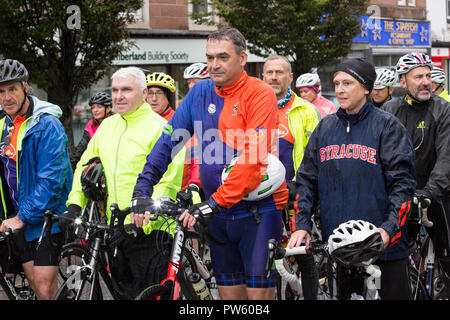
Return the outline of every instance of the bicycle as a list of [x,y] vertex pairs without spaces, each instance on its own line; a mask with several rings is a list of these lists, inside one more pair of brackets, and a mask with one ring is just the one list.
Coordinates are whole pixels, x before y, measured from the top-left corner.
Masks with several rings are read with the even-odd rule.
[[413,243],[410,249],[409,263],[409,273],[412,296],[413,300],[434,300],[441,299],[444,294],[444,287],[443,272],[440,267],[434,250],[434,246],[429,234],[427,233],[426,228],[433,228],[433,222],[428,219],[426,210],[431,204],[431,199],[421,196],[413,196],[413,203],[417,209],[417,215],[410,218],[409,224],[419,230],[413,240]]
[[[278,277],[275,294],[277,300],[299,300],[304,299],[303,289],[301,285],[298,290],[293,290],[290,284],[283,279],[283,277]],[[313,257],[316,269],[317,269],[319,278],[318,293],[317,292],[318,300],[324,294],[323,289],[326,278],[324,275],[324,269],[326,265],[327,259],[326,255],[322,252],[313,252]],[[281,243],[282,247],[285,248],[289,240],[288,234],[290,229],[289,222],[295,213],[293,205],[283,210],[283,233]],[[296,254],[291,256],[287,257],[285,262],[286,266],[290,272],[296,273],[301,280],[301,272],[296,257],[295,259]],[[313,220],[312,234],[311,238],[318,242],[321,242],[320,226],[320,222],[317,210],[313,216]]]
[[[82,236],[77,240],[64,245],[60,255],[59,272],[64,280],[59,287],[54,299],[57,300],[92,300],[117,299],[108,270],[108,260],[106,250],[106,240],[112,232],[113,224],[108,225],[106,221],[106,217],[100,217],[98,207],[93,201],[89,207],[87,220],[85,221],[82,216],[73,220],[75,227],[75,233],[83,228]],[[117,205],[111,205],[111,221],[115,221],[116,216],[120,220],[124,220],[126,215],[130,212],[123,212],[118,209]],[[55,215],[50,212],[45,213],[44,228],[51,229],[51,225],[60,219]],[[50,236],[47,241],[52,241]]]
[[[212,278],[210,272],[187,239],[198,239],[204,237],[209,241],[220,245],[221,243],[212,237],[210,233],[206,230],[206,226],[201,226],[202,230],[198,233],[187,229],[178,218],[189,206],[189,194],[181,191],[177,193],[177,203],[173,202],[170,198],[162,198],[155,202],[153,207],[151,219],[155,220],[159,217],[168,217],[169,221],[176,224],[171,249],[167,277],[158,284],[152,285],[142,291],[136,298],[136,300],[177,300],[181,299],[192,300],[198,300],[199,296],[194,288],[191,278],[193,274],[198,274],[210,287]],[[198,223],[200,218],[194,215]],[[169,245],[164,242],[163,246]],[[209,299],[213,298],[209,295]]]
[[[343,270],[351,278],[364,278],[364,283],[362,295],[352,292],[350,299],[373,300],[379,299],[378,289],[377,289],[381,273],[380,269],[371,263],[361,263],[361,261],[356,261],[350,264],[340,260],[332,254],[328,245],[319,240],[315,240],[310,242],[309,252],[324,258],[319,279],[319,299],[328,300],[336,300],[340,299],[338,289],[337,274]],[[288,257],[307,253],[305,246],[291,248],[280,246],[275,239],[270,239],[268,244],[269,258],[268,267],[274,264],[281,278],[287,282],[286,288],[290,288],[291,296],[286,295],[287,298],[298,299],[301,295],[301,280],[298,273],[293,270],[290,264]]]
[[13,252],[14,244],[14,240],[16,232],[8,228],[4,233],[0,233],[0,243],[6,243],[7,251],[7,256],[6,261],[2,260],[6,264],[0,263],[0,285],[4,293],[9,300],[35,300],[35,295],[30,286],[27,280],[20,262],[14,258]]

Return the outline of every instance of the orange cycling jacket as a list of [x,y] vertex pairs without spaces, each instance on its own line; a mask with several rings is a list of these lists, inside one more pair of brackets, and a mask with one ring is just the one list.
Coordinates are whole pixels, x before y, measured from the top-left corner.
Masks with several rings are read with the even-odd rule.
[[[199,162],[201,184],[206,198],[212,197],[222,208],[231,208],[242,201],[243,197],[255,189],[260,183],[266,171],[268,152],[278,155],[277,146],[278,113],[276,96],[271,88],[261,80],[247,75],[245,70],[234,83],[225,87],[216,87],[211,79],[198,82],[187,94],[171,119],[166,125],[160,138],[148,156],[146,164],[136,183],[134,194],[151,196],[152,188],[162,176],[176,151],[183,147],[194,133],[198,144],[196,151]],[[271,196],[278,210],[283,209],[287,203],[288,191],[284,182]],[[225,166],[235,155],[239,155],[239,160],[222,185],[220,176]]]

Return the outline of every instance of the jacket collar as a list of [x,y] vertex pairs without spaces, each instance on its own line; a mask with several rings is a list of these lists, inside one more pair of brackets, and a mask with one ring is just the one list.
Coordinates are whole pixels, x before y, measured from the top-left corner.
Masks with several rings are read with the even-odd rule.
[[340,120],[344,122],[347,126],[348,123],[352,125],[367,117],[370,112],[375,108],[373,104],[369,101],[363,105],[363,106],[357,114],[350,114],[346,113],[346,111],[340,108],[337,110],[336,114]]
[[233,83],[231,85],[223,87],[219,87],[215,86],[215,90],[218,95],[225,98],[233,95],[243,87],[247,81],[248,77],[247,72],[243,71],[239,78]]
[[144,103],[140,105],[137,109],[132,112],[125,115],[120,115],[121,117],[122,118],[126,120],[133,120],[138,118],[142,115],[149,112],[154,112],[148,103],[144,102]]

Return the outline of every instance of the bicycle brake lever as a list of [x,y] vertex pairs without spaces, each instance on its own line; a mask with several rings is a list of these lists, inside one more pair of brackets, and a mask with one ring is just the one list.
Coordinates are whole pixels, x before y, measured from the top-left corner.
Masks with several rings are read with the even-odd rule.
[[266,279],[269,279],[271,274],[271,269],[273,265],[274,260],[274,256],[275,250],[276,249],[278,245],[276,240],[274,239],[270,239],[268,243],[268,262],[266,270],[266,272],[267,270]]

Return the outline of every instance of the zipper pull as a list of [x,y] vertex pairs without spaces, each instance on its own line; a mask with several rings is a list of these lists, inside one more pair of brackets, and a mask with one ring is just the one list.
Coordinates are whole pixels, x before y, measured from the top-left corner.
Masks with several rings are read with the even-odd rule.
[[346,132],[349,133],[350,131],[350,124],[348,119],[347,122],[347,127]]

